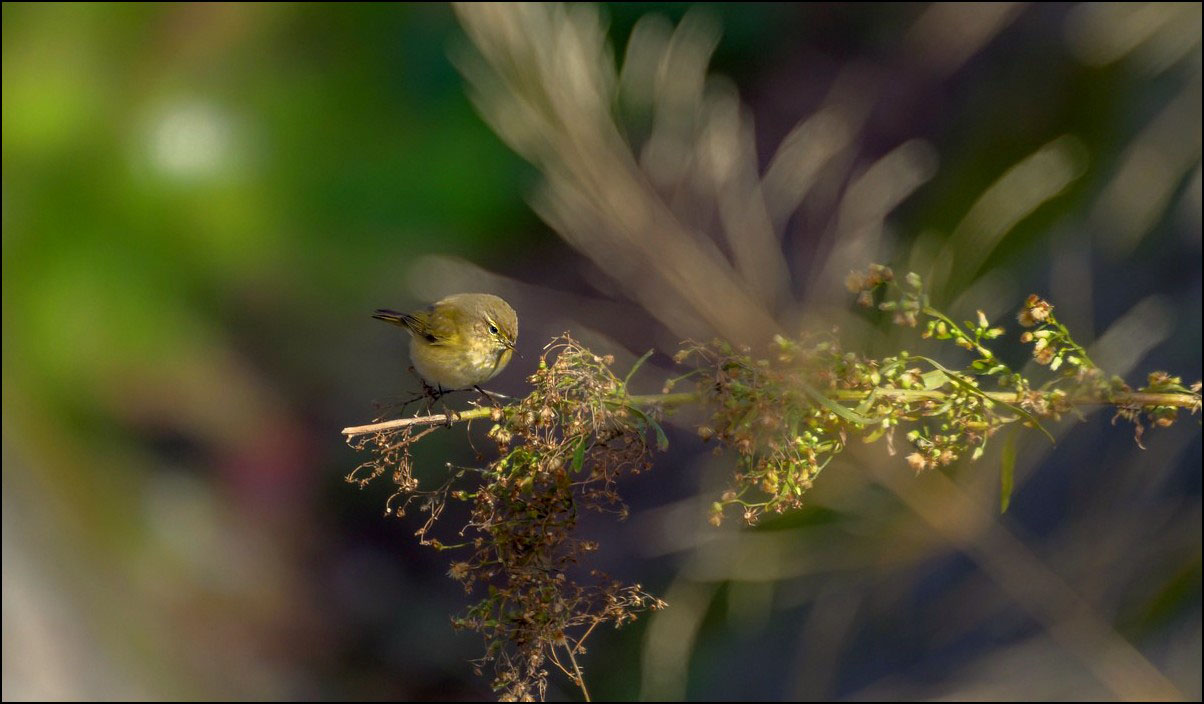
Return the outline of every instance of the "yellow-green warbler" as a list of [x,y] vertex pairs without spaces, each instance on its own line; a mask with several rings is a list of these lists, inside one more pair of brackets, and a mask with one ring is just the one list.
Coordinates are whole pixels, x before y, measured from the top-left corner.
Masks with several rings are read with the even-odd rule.
[[489,294],[472,293],[451,295],[422,310],[407,314],[379,308],[372,317],[406,328],[411,335],[410,354],[415,369],[426,382],[442,391],[472,388],[493,378],[508,364],[515,350],[518,330],[516,312],[502,298]]

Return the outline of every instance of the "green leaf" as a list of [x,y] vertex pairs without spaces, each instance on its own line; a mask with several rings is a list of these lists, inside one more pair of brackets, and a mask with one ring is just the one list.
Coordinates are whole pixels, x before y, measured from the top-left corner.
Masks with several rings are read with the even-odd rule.
[[809,397],[817,403],[837,415],[851,422],[869,425],[878,421],[858,413],[853,410],[830,399],[807,383],[799,380],[798,384]]
[[948,383],[949,379],[947,375],[942,371],[938,369],[924,373],[921,376],[925,390],[936,390]]
[[623,386],[625,390],[629,381],[639,368],[651,357],[655,350],[650,349],[635,362],[623,381]]
[[652,429],[655,433],[657,437],[657,446],[658,450],[663,451],[667,450],[669,445],[668,439],[660,425],[653,420],[641,410],[633,406],[628,406],[629,410],[641,419],[645,426]]
[[1056,444],[1054,437],[1040,423],[1033,415],[1018,406],[991,398],[979,388],[964,380],[961,376],[945,367],[935,360],[924,356],[916,355],[915,359],[920,359],[927,362],[939,370],[944,372],[954,384],[989,401],[1003,405],[1024,418],[1047,437],[1052,444]]
[[881,438],[887,429],[879,426],[876,430],[862,438],[864,443],[869,444],[874,442]]
[[651,421],[651,426],[654,430],[657,437],[657,447],[659,451],[665,451],[668,449],[669,445],[668,439],[660,425],[654,421]]
[[1014,428],[1008,435],[1001,453],[1000,485],[1001,489],[1000,500],[1000,508],[1001,514],[1006,512],[1009,506],[1014,484],[1014,471],[1016,456],[1015,437],[1017,433]]
[[586,437],[583,436],[577,443],[572,461],[572,470],[575,474],[580,471],[583,465],[587,441]]
[[864,414],[869,411],[876,399],[879,389],[875,387],[857,407],[856,406],[855,412],[859,414]]

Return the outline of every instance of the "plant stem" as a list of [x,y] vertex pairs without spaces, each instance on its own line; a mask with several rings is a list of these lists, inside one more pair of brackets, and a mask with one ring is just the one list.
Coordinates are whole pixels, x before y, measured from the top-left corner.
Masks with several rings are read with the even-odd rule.
[[[1067,399],[1075,405],[1150,406],[1168,406],[1192,409],[1200,403],[1199,397],[1191,393],[1120,392],[1107,397],[1080,397]],[[949,395],[947,391],[915,389],[888,389],[880,388],[875,391],[879,397],[913,400],[942,400]],[[999,391],[987,391],[982,394],[993,400],[1005,403],[1015,404],[1024,400],[1024,395],[1015,392]],[[856,390],[831,390],[824,394],[836,400],[862,400],[867,396],[867,392]]]
[[[1193,393],[1121,392],[1105,397],[1084,397],[1068,399],[1075,405],[1084,406],[1096,405],[1127,406],[1163,406],[1193,409],[1199,406],[1200,398]],[[450,421],[447,413],[399,419],[344,428],[341,433],[348,437],[395,430],[406,427],[455,423],[490,417],[495,409],[488,406],[450,413]],[[699,392],[679,392],[667,394],[633,395],[621,400],[626,403],[635,406],[676,407],[700,402],[703,398]],[[879,397],[915,400],[942,400],[950,394],[946,391],[915,389],[893,389],[879,388],[874,391]],[[871,392],[856,390],[827,390],[824,395],[834,400],[845,401],[861,401]],[[983,393],[993,400],[1016,405],[1025,399],[1017,392],[993,391]]]
[[577,682],[581,689],[586,702],[592,702],[584,681],[583,675],[577,663],[573,651],[573,647],[566,644],[566,649],[568,652],[570,660],[574,670]]
[[[447,424],[490,417],[495,409],[491,407],[481,407],[468,410],[452,412],[450,420],[447,413],[398,419],[358,426],[346,427],[341,431],[343,435],[350,437],[399,429],[412,426]],[[636,395],[628,396],[622,400],[629,404],[637,406],[653,406],[672,407],[697,403],[701,397],[697,392],[681,392],[666,394]]]
[[425,416],[419,416],[344,428],[341,433],[348,437],[398,429],[410,426],[421,425],[430,425],[446,423],[451,423],[489,417],[494,408],[482,407],[452,413],[450,420],[448,414],[437,414]]

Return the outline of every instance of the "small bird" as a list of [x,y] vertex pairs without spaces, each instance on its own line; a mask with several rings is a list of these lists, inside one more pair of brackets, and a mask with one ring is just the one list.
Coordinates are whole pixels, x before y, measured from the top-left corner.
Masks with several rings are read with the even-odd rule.
[[505,368],[514,353],[518,330],[516,312],[505,300],[490,294],[466,293],[448,296],[421,311],[401,313],[385,309],[375,310],[374,318],[406,328],[411,335],[410,354],[414,368],[427,384],[437,388],[439,392],[474,388],[494,377]]

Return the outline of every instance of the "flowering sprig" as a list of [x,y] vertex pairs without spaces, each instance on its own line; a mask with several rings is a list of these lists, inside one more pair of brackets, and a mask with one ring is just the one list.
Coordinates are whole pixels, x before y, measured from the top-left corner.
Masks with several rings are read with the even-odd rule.
[[[950,368],[930,357],[905,351],[878,360],[842,350],[835,336],[775,338],[768,357],[757,359],[748,348],[736,348],[722,341],[689,346],[684,357],[693,357],[703,378],[699,388],[715,408],[710,423],[699,430],[704,439],[716,438],[736,450],[737,464],[732,487],[712,505],[711,523],[720,523],[728,506],[739,506],[746,521],[754,524],[765,511],[779,512],[800,506],[804,494],[820,472],[857,435],[866,443],[885,438],[889,454],[896,454],[895,430],[902,426],[912,448],[905,461],[916,473],[948,465],[964,457],[974,461],[984,456],[989,440],[1005,427],[1033,427],[1052,439],[1041,421],[1057,420],[1078,406],[1106,403],[1117,407],[1117,418],[1134,421],[1139,445],[1144,431],[1143,419],[1161,428],[1172,424],[1184,407],[1194,413],[1200,410],[1200,384],[1185,388],[1180,379],[1158,371],[1145,387],[1134,393],[1121,379],[1105,375],[1053,314],[1053,306],[1034,294],[1026,300],[1017,320],[1028,328],[1021,341],[1034,342],[1034,359],[1060,374],[1038,385],[1011,367],[987,345],[1006,333],[981,311],[962,326],[931,305],[920,276],[910,272],[899,281],[890,267],[874,264],[864,271],[851,272],[845,283],[861,305],[891,313],[894,324],[925,329],[920,337],[949,342],[974,354],[961,370]],[[1013,434],[1005,445],[1001,460],[1001,510],[1006,510],[1011,497],[1014,457]],[[983,381],[992,378],[1000,391],[983,389]],[[825,403],[814,402],[814,388],[824,396]]]
[[1024,305],[1017,317],[1018,323],[1027,328],[1034,328],[1021,334],[1021,342],[1033,344],[1033,358],[1038,364],[1048,365],[1051,371],[1058,371],[1065,363],[1068,368],[1066,376],[1073,376],[1079,368],[1092,369],[1097,368],[1088,356],[1084,348],[1073,340],[1064,324],[1059,323],[1053,313],[1053,305],[1032,293],[1026,300]]

